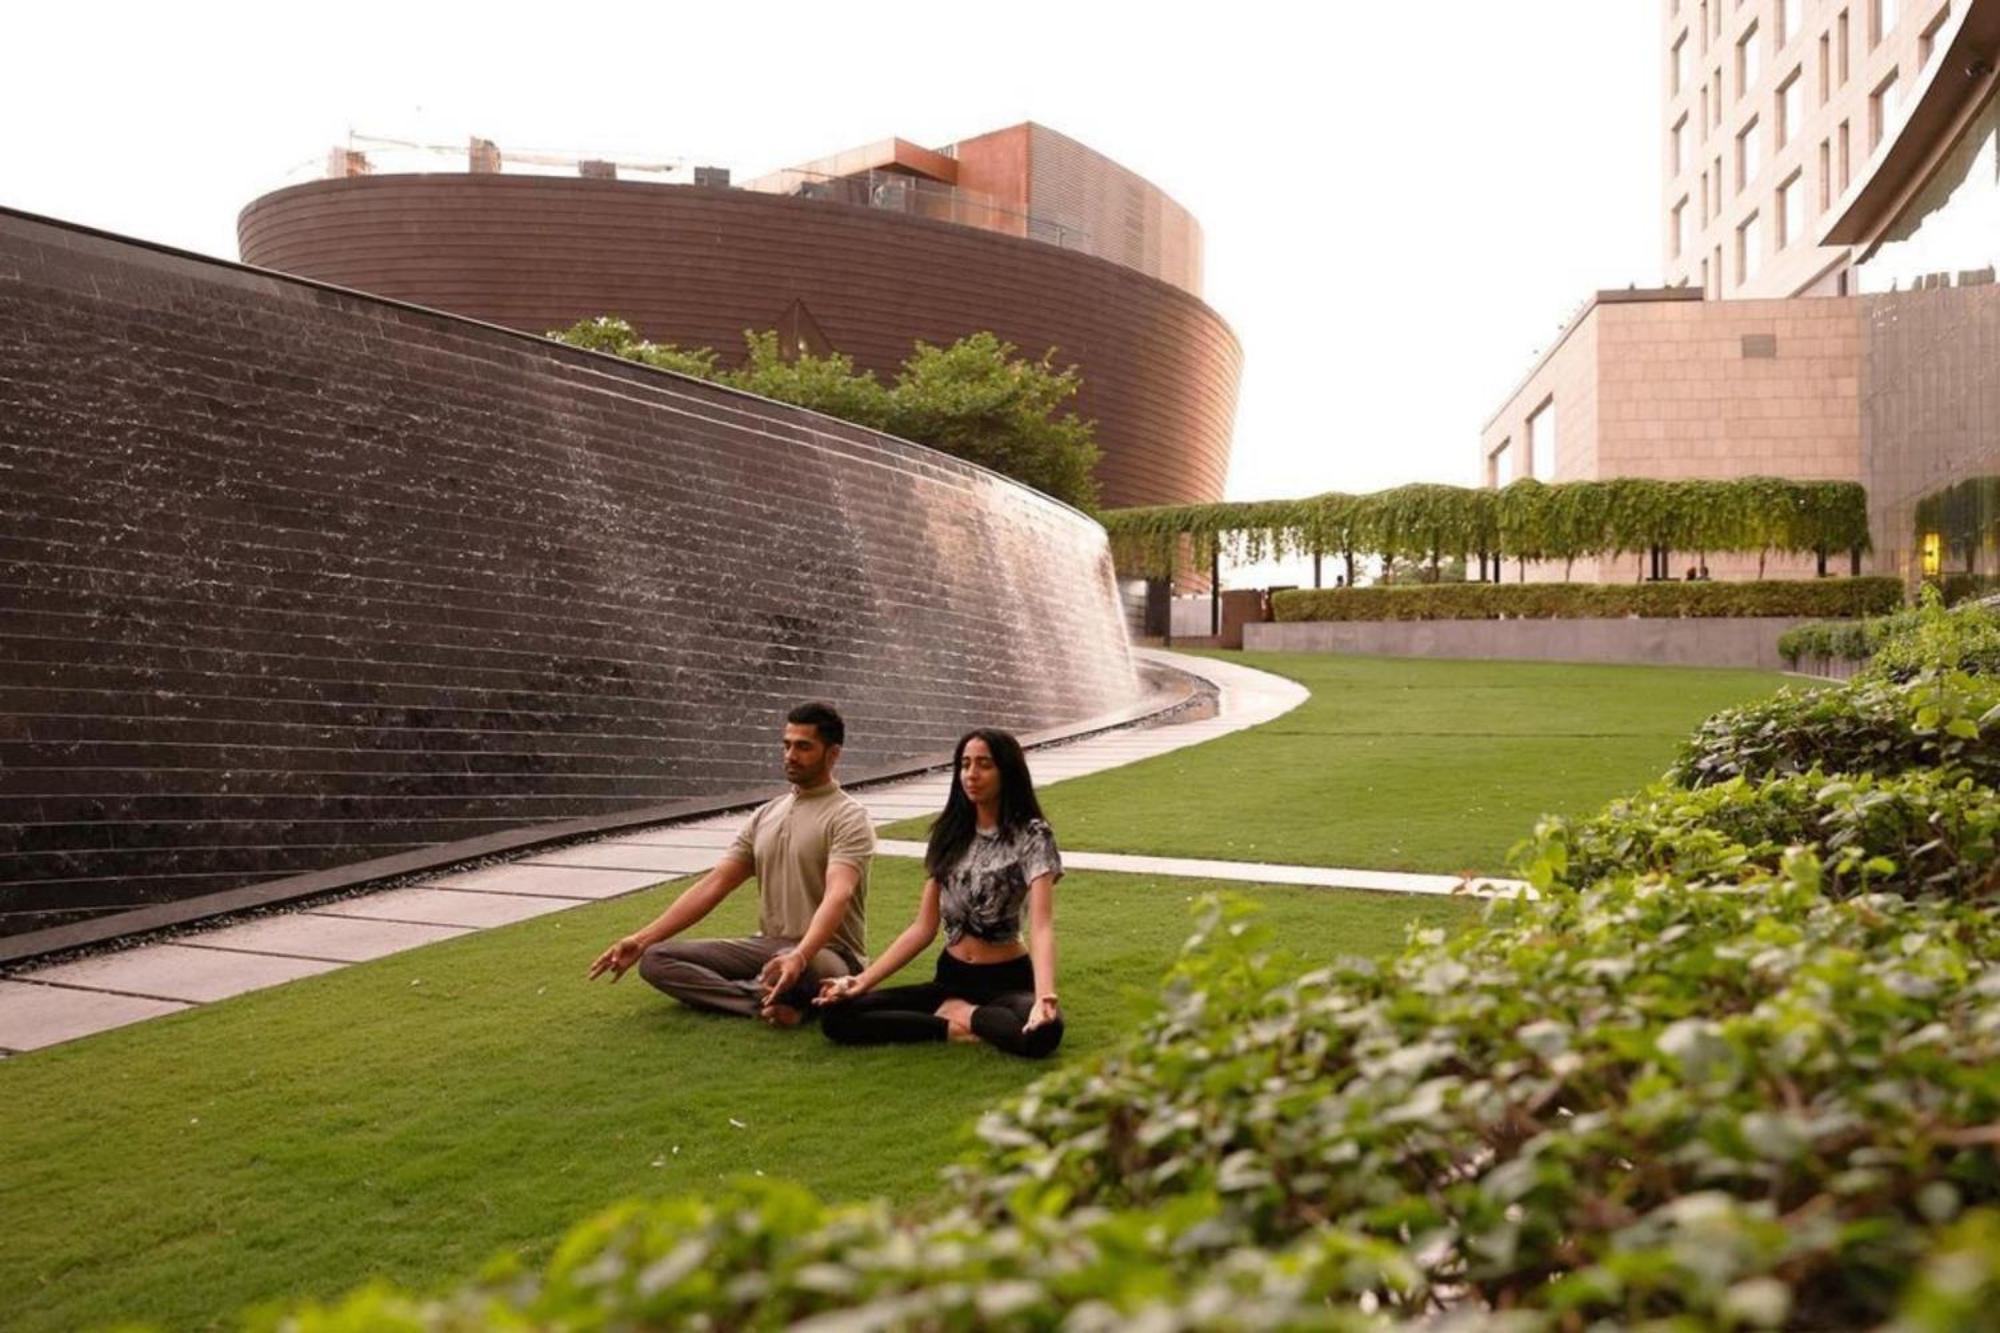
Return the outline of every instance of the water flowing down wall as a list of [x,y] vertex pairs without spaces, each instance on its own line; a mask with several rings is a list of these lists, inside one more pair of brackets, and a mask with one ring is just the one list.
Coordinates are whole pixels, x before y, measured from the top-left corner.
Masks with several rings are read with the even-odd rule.
[[936,752],[972,723],[1039,729],[1131,704],[1137,692],[1102,530],[1083,515],[994,475],[923,448],[796,410],[476,323],[0,211],[0,935],[519,826],[772,783],[781,714],[803,697],[832,698],[850,719],[850,768]]

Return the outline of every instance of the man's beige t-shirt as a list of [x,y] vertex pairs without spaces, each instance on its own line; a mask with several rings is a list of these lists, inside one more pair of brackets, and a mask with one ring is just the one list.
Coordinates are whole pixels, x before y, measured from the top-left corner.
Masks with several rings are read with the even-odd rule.
[[825,894],[827,868],[837,863],[857,867],[859,876],[851,902],[828,945],[858,966],[866,964],[865,905],[870,864],[876,843],[872,823],[862,806],[831,780],[811,789],[797,789],[760,807],[737,835],[728,857],[752,864],[761,892],[760,935],[795,939],[804,936]]

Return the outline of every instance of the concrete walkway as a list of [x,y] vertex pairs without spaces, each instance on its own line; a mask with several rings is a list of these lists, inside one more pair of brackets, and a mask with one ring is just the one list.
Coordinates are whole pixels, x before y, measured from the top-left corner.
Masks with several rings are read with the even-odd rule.
[[[512,863],[445,875],[423,882],[28,972],[0,981],[0,1055],[35,1049],[435,942],[634,892],[711,867],[746,816],[738,812],[557,848]],[[1141,649],[1142,655],[1204,678],[1219,689],[1217,716],[1205,720],[1113,732],[1032,750],[1029,759],[1038,786],[1129,764],[1270,721],[1303,703],[1309,692],[1293,682],[1228,662]],[[1451,876],[1065,851],[1064,864],[1072,869],[1421,894],[1516,892],[1523,886],[1507,880],[1462,881]],[[854,792],[879,826],[941,809],[951,776],[940,771]],[[890,840],[880,846],[884,855],[921,857],[923,844]]]

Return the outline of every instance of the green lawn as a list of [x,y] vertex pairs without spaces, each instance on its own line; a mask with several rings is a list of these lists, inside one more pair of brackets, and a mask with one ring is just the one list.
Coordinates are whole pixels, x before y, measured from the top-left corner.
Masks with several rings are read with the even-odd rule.
[[[248,1303],[338,1294],[376,1275],[425,1286],[460,1279],[506,1248],[537,1257],[571,1224],[618,1197],[700,1191],[735,1173],[794,1177],[832,1198],[878,1195],[922,1205],[979,1111],[1030,1082],[1046,1067],[971,1048],[842,1051],[812,1032],[784,1033],[685,1011],[630,976],[616,986],[581,981],[585,966],[604,944],[656,911],[663,895],[655,891],[424,949],[0,1063],[1,1323],[10,1330],[65,1329],[136,1318],[179,1328],[217,1324]],[[1062,990],[1071,1027],[1062,1061],[1110,1048],[1146,1007],[1189,928],[1188,902],[1212,885],[1078,872],[1061,890]],[[1468,903],[1277,888],[1253,890],[1283,939],[1322,953],[1376,951],[1397,943],[1410,920],[1464,921]],[[877,868],[870,935],[880,948],[909,916],[919,882],[915,861],[886,861]],[[753,898],[743,893],[703,928],[720,934],[751,930]]]
[[[1308,654],[1229,654],[1227,659],[1296,679],[1314,692],[1307,704],[1263,727],[1109,772],[1056,784],[1042,791],[1045,808],[1063,846],[1080,849],[1398,870],[1498,872],[1508,852],[1543,813],[1586,813],[1658,776],[1694,726],[1720,708],[1767,696],[1785,681],[1776,673],[1701,669],[1363,658]],[[927,821],[914,819],[888,831],[896,837],[921,838]]]

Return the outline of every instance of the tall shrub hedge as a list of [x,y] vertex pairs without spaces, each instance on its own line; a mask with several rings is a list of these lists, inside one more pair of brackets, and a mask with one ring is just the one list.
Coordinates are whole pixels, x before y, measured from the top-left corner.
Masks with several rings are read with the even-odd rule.
[[1284,590],[1272,595],[1273,615],[1279,622],[1535,618],[1864,616],[1883,613],[1901,604],[1902,587],[1894,578],[1864,577],[1805,581],[1705,582],[1659,582],[1639,584],[1471,583]]
[[1373,555],[1411,559],[1482,556],[1528,560],[1562,560],[1649,550],[1657,546],[1688,552],[1840,552],[1869,548],[1865,491],[1857,484],[1751,477],[1725,480],[1614,479],[1550,484],[1523,478],[1500,490],[1417,484],[1364,495],[1334,493],[1294,500],[1128,508],[1101,514],[1120,570],[1135,576],[1164,577],[1173,573],[1184,543],[1198,565],[1220,550],[1249,561],[1284,554]]

